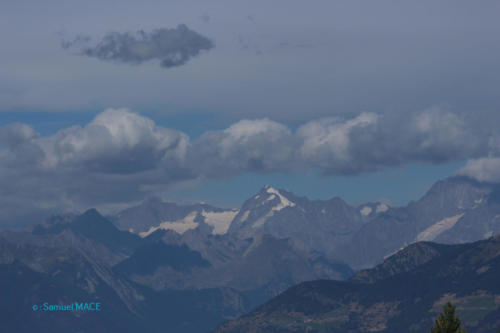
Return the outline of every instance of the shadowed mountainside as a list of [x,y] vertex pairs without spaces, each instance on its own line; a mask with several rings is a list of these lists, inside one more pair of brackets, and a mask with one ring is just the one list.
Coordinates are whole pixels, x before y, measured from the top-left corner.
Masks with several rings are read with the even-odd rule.
[[334,281],[322,280],[302,283],[289,289],[247,315],[219,327],[215,332],[367,332],[371,331],[386,332],[428,332],[443,305],[449,301],[457,305],[457,312],[468,331],[478,333],[494,332],[500,325],[500,285],[497,280],[500,275],[500,236],[482,241],[459,245],[443,245],[424,242],[415,244],[395,254],[373,269],[362,271],[347,281]]

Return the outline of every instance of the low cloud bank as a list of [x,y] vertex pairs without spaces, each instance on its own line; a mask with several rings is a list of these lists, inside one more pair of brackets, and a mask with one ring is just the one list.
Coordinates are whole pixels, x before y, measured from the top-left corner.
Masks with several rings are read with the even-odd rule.
[[17,123],[0,128],[0,182],[0,223],[13,220],[29,220],[41,212],[54,212],[67,209],[79,210],[92,206],[113,205],[135,201],[184,184],[205,179],[220,179],[244,173],[259,173],[305,171],[312,168],[322,170],[325,175],[354,174],[379,170],[416,162],[436,164],[459,160],[469,159],[468,163],[459,173],[484,181],[500,181],[500,141],[494,134],[472,127],[460,116],[439,108],[429,109],[399,116],[365,113],[349,118],[332,117],[312,120],[300,126],[294,132],[287,126],[269,119],[241,120],[223,130],[206,132],[196,140],[191,140],[185,133],[157,125],[153,120],[126,109],[109,109],[99,114],[88,125],[69,127],[49,136],[40,136],[30,125]]

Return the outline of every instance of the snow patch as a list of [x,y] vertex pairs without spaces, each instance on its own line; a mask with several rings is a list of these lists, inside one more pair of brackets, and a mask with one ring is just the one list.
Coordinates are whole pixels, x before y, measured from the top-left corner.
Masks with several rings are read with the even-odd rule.
[[372,212],[372,208],[371,208],[367,206],[363,207],[360,211],[360,212],[363,216],[367,216]]
[[399,249],[392,252],[384,256],[383,257],[384,260],[392,256],[393,255],[397,254],[398,252],[403,250],[407,245],[406,241],[404,245],[404,246]]
[[249,210],[246,210],[240,218],[239,217],[240,222],[243,222],[247,220],[250,212]]
[[146,237],[157,230],[173,230],[178,233],[182,234],[188,230],[198,228],[199,223],[193,221],[197,215],[197,211],[193,211],[187,215],[187,216],[180,220],[174,221],[167,221],[161,222],[157,227],[152,227],[147,231],[139,233],[139,236],[143,238]]
[[472,209],[476,209],[483,201],[483,198],[478,199],[474,200],[474,204],[475,203],[473,207],[472,208]]
[[280,203],[276,206],[272,208],[272,211],[279,211],[286,207],[293,207],[296,205],[295,203],[290,201],[277,190],[271,187],[268,187],[266,190],[268,193],[273,194],[279,197],[280,201]]
[[376,209],[376,213],[380,213],[385,212],[390,208],[385,204],[381,203],[378,205],[377,205]]
[[262,226],[266,222],[268,218],[272,217],[274,215],[274,211],[272,210],[265,215],[266,216],[261,217],[255,221],[253,225],[252,224],[252,228],[257,228]]
[[445,231],[453,227],[459,220],[464,214],[464,213],[458,215],[446,218],[442,220],[437,222],[417,235],[416,241],[432,241],[438,236]]
[[279,202],[276,206],[272,207],[270,211],[265,215],[256,220],[253,224],[251,228],[257,228],[265,224],[267,220],[275,214],[275,212],[279,211],[287,207],[293,207],[297,205],[284,196],[277,190],[269,186],[265,186],[266,192],[272,195],[267,199],[268,201],[273,200],[276,196],[279,198]]
[[238,210],[234,210],[219,212],[207,212],[203,209],[201,215],[205,217],[205,223],[206,223],[214,228],[211,234],[225,234],[227,231],[232,221],[239,211]]

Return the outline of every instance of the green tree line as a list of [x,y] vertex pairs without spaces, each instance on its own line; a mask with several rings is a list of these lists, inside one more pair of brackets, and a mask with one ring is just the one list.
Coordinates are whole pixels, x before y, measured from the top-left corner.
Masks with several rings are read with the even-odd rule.
[[[431,328],[431,333],[466,333],[465,329],[461,327],[461,321],[455,313],[457,307],[449,302],[443,307],[443,311],[435,321],[434,323],[434,327]],[[500,329],[498,329],[496,333],[500,333]]]

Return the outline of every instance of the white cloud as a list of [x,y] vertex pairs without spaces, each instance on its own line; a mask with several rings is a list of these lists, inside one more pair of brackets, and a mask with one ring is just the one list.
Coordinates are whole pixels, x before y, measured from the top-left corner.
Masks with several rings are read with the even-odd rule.
[[324,118],[311,121],[299,127],[295,132],[285,125],[268,119],[242,120],[222,130],[207,132],[192,142],[185,133],[157,125],[153,120],[126,109],[108,109],[98,115],[88,125],[69,127],[49,136],[39,137],[32,127],[24,124],[12,124],[0,129],[0,139],[4,149],[0,150],[0,222],[19,214],[25,219],[40,212],[67,209],[83,209],[92,206],[114,206],[139,200],[146,196],[167,193],[171,189],[200,182],[204,179],[218,179],[245,173],[262,173],[300,171],[316,168],[328,174],[354,174],[398,166],[413,162],[434,163],[471,159],[461,172],[479,180],[500,181],[497,171],[500,165],[499,158],[487,155],[498,150],[498,142],[488,132],[475,130],[457,115],[436,107],[409,115],[379,115],[367,112],[351,118]]
[[478,151],[478,145],[484,143],[484,137],[479,139],[471,133],[464,120],[457,115],[448,111],[433,107],[422,112],[413,117],[415,131],[415,135],[418,139],[415,147],[413,147],[414,152],[423,156],[431,154],[435,155],[435,159],[447,159],[451,156],[455,156],[460,155],[462,151],[467,156],[471,154],[471,151]]
[[500,182],[500,158],[495,158],[484,158],[469,160],[465,166],[458,171],[458,174],[467,176],[475,179],[480,181],[493,182]]
[[157,126],[151,119],[142,116],[127,109],[108,109],[96,116],[93,121],[84,127],[74,126],[58,132],[54,135],[39,141],[40,146],[44,151],[46,156],[45,165],[52,167],[59,165],[72,166],[86,165],[91,170],[110,173],[132,172],[148,170],[156,168],[163,162],[173,162],[184,158],[189,140],[186,134],[176,131]]
[[329,168],[334,164],[339,163],[343,163],[351,158],[349,150],[351,143],[350,136],[353,129],[358,128],[362,128],[376,124],[378,119],[377,115],[373,113],[363,113],[352,120],[343,121],[338,118],[326,118],[312,121],[300,127],[297,131],[297,136],[301,143],[300,149],[301,158],[318,167]]
[[208,177],[219,177],[232,175],[243,172],[258,172],[285,171],[293,167],[292,163],[293,145],[294,139],[289,128],[283,125],[268,119],[242,120],[234,124],[225,130],[208,132],[194,142],[190,150],[188,164],[193,166],[198,174]]

